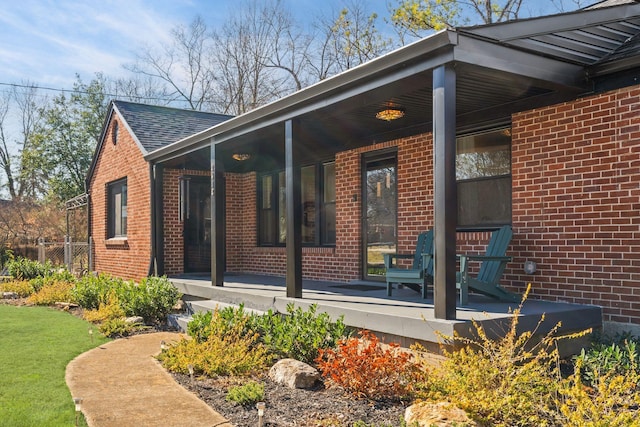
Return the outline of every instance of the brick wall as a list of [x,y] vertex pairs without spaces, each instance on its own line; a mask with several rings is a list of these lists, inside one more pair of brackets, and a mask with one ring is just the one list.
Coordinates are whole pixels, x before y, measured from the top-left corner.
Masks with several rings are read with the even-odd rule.
[[[512,126],[512,184],[514,237],[508,252],[514,258],[505,272],[503,285],[521,294],[531,282],[533,298],[602,305],[606,321],[640,323],[640,89],[636,86],[514,115]],[[432,226],[433,219],[432,144],[431,135],[425,134],[342,152],[336,155],[336,177],[337,243],[335,248],[303,248],[303,276],[307,278],[341,281],[361,278],[361,214],[361,156],[365,152],[398,147],[398,244],[400,251],[412,251],[417,233]],[[285,275],[285,248],[256,248],[256,175],[248,174],[228,177],[227,212],[227,270],[274,275]],[[458,252],[463,253],[483,253],[490,238],[490,232],[460,232],[458,236]],[[531,276],[524,274],[523,265],[527,259],[538,263],[538,272]]]
[[[604,321],[640,323],[640,85],[518,114],[513,116],[513,224],[515,232],[512,252],[515,268],[507,278],[517,285],[531,280],[534,295],[545,299],[603,305]],[[538,263],[538,272],[533,277],[520,274],[521,266],[527,258]]]
[[[120,120],[114,115],[97,159],[95,170],[91,178],[90,187],[92,235],[94,243],[94,269],[99,272],[106,272],[119,277],[138,280],[147,275],[150,261],[150,184],[148,164],[144,161],[141,151],[123,124],[119,123],[117,145],[112,143],[113,120]],[[107,239],[107,184],[123,178],[127,178],[127,239]]]

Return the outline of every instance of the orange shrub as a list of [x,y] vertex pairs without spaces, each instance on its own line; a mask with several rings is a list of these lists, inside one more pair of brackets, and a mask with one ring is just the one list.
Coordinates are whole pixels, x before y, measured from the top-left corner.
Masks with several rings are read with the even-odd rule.
[[321,349],[316,361],[323,377],[328,378],[330,382],[340,386],[355,396],[378,400],[388,399],[397,400],[408,397],[412,394],[411,381],[417,373],[417,367],[410,352],[400,349],[399,344],[393,343],[386,345],[380,343],[378,338],[371,332],[364,330],[360,332],[361,340],[355,337],[344,340],[340,340],[336,349]]

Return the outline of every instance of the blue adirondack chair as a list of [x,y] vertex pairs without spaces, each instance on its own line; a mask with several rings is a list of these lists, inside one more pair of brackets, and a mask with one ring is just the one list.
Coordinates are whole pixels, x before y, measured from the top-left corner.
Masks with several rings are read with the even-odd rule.
[[[485,254],[486,255],[458,255],[460,267],[460,271],[457,274],[457,286],[460,290],[460,299],[462,305],[466,305],[468,301],[468,290],[469,288],[477,292],[497,299],[501,301],[516,302],[520,301],[521,297],[502,288],[499,283],[507,263],[511,261],[511,257],[505,256],[512,237],[512,231],[511,226],[505,226],[493,232]],[[474,261],[482,262],[476,277],[471,276],[469,270],[469,264]]]
[[[433,282],[433,229],[418,235],[416,249],[413,254],[384,254],[384,261],[386,269],[387,295],[391,297],[392,291],[393,283],[404,284],[422,294],[422,298],[426,298],[426,285]],[[397,259],[414,259],[411,268],[403,268],[397,266]],[[394,259],[396,259],[396,263],[394,267]]]

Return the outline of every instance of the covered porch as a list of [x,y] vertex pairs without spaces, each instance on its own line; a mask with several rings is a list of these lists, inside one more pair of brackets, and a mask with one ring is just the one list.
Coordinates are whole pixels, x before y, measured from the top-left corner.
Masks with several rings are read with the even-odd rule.
[[[572,100],[593,90],[593,82],[585,78],[587,68],[624,43],[627,34],[610,35],[605,23],[638,13],[635,5],[491,26],[445,30],[377,59],[146,155],[153,170],[155,194],[162,194],[163,170],[195,170],[210,178],[209,220],[210,273],[193,282],[187,278],[173,279],[183,293],[220,301],[221,297],[244,303],[258,298],[281,310],[287,303],[321,304],[324,311],[343,314],[351,326],[383,329],[394,324],[395,329],[377,332],[433,342],[436,329],[445,334],[469,329],[470,316],[499,325],[506,320],[511,305],[472,297],[469,306],[457,306],[456,275],[460,232],[481,233],[496,229],[497,223],[461,230],[459,224],[458,185],[456,175],[456,137],[493,130],[512,138],[511,151],[523,144],[528,131],[521,126],[517,138],[512,135],[512,116],[516,113]],[[397,297],[387,298],[376,283],[362,282],[360,290],[337,288],[337,273],[328,282],[307,280],[313,268],[327,274],[345,271],[354,286],[354,275],[366,280],[367,212],[363,200],[368,150],[384,154],[393,151],[398,172],[397,192],[402,201],[395,218],[396,249],[407,252],[414,244],[417,233],[433,226],[435,237],[434,287],[438,298],[422,300],[411,290],[401,290]],[[316,231],[311,246],[304,246],[301,230],[306,217],[302,197],[302,169],[315,162],[323,168],[326,162],[335,162],[334,238],[323,241],[323,230]],[[601,326],[600,308],[529,301],[526,307],[538,316],[546,311],[549,324],[554,325],[552,314],[566,316],[564,327]],[[507,223],[513,224],[519,248],[518,263],[541,251],[526,242],[539,235],[540,221],[524,212],[512,218],[510,209]],[[153,257],[160,275],[171,261],[161,226],[167,211],[161,196],[152,199]],[[245,272],[259,263],[276,266],[281,278],[239,281],[245,275],[229,275],[235,257],[244,259]],[[578,42],[567,47],[563,40],[588,27],[611,36],[605,44],[600,37],[590,38],[590,46],[601,46],[594,50]],[[527,193],[525,186],[506,185],[509,208],[525,202]],[[530,277],[522,275],[519,265],[508,271],[511,291],[522,292]],[[376,116],[386,108],[396,108],[403,113],[401,120],[387,121]],[[319,195],[313,200],[318,221],[329,203]],[[270,230],[260,215],[279,203],[280,215],[269,217]],[[237,239],[239,229],[254,234]],[[538,50],[540,39],[545,39],[545,51]],[[243,213],[250,221],[234,221]],[[551,281],[540,288],[559,286]],[[537,319],[521,323],[535,325]],[[490,319],[480,318],[485,310]],[[507,179],[511,182],[511,162]]]
[[[318,307],[318,312],[327,312],[333,320],[342,315],[347,326],[357,329],[366,329],[382,336],[388,342],[394,341],[408,347],[417,342],[434,352],[439,351],[440,334],[451,336],[455,333],[461,336],[472,336],[474,329],[472,321],[480,323],[490,336],[501,336],[508,329],[512,310],[518,307],[517,303],[499,302],[480,295],[471,295],[468,306],[458,307],[456,320],[436,319],[433,298],[423,299],[415,292],[408,288],[397,290],[392,297],[387,297],[385,285],[377,282],[358,281],[347,283],[303,280],[303,298],[290,298],[285,294],[286,280],[280,277],[239,274],[225,274],[224,287],[212,287],[208,275],[193,274],[170,278],[171,282],[186,296],[185,300],[192,312],[212,310],[226,306],[244,304],[245,309],[265,312],[270,309],[285,314],[288,303],[304,309],[315,303]],[[601,307],[553,302],[529,299],[523,305],[518,326],[523,330],[533,330],[544,313],[545,319],[537,333],[544,334],[561,321],[560,334],[580,331],[591,328],[597,331],[602,325]],[[579,340],[568,340],[561,343],[561,352],[566,355],[579,351],[586,342]]]

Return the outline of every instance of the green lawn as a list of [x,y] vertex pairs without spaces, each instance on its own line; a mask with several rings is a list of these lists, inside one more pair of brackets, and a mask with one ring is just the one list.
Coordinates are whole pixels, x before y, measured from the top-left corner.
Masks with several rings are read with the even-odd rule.
[[75,413],[71,394],[65,383],[65,367],[76,356],[108,340],[95,331],[93,343],[87,330],[90,324],[67,313],[43,307],[20,307],[0,305],[0,426],[73,426],[75,422]]

